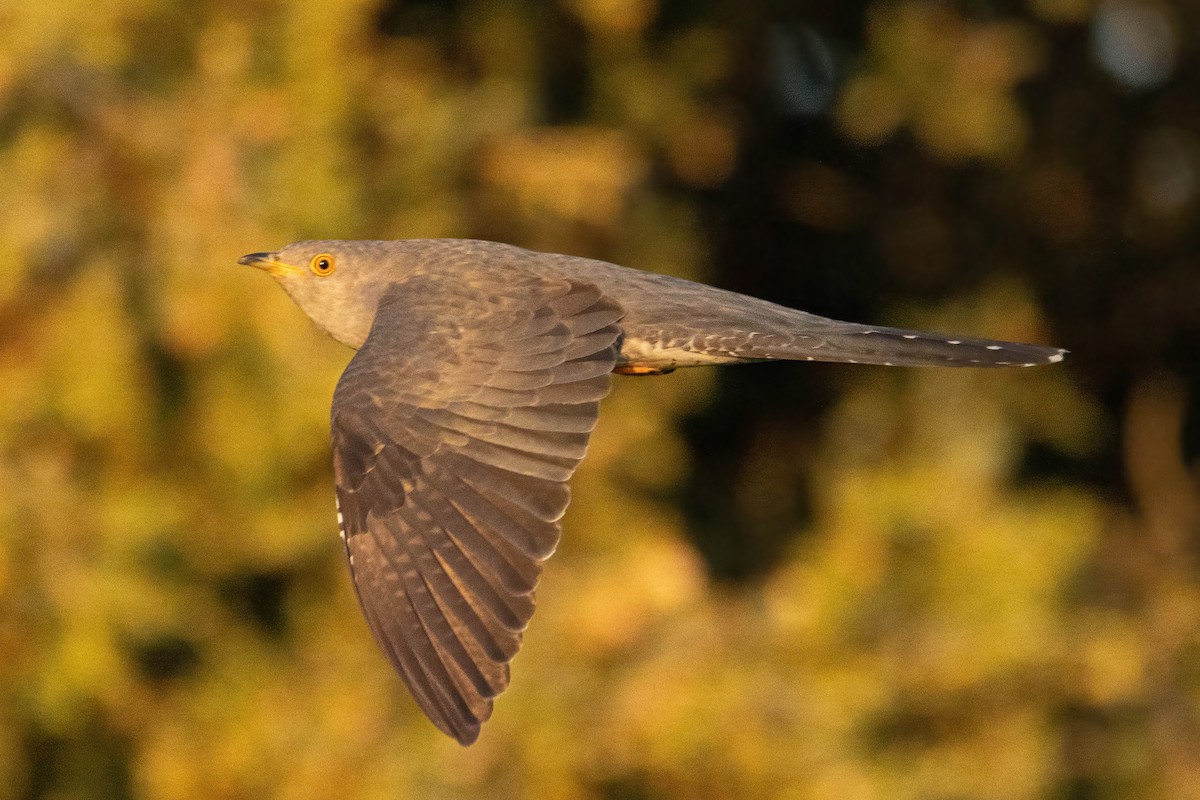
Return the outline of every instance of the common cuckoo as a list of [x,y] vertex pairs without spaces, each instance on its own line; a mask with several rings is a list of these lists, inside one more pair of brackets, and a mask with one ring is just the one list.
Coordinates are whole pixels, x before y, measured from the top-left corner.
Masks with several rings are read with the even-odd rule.
[[320,328],[357,351],[335,387],[331,417],[338,520],[359,601],[376,639],[434,725],[465,745],[474,741],[509,679],[509,666],[534,610],[534,594],[543,561],[555,551],[569,497],[567,482],[584,455],[612,374],[663,374],[680,367],[777,360],[824,361],[903,366],[1019,367],[1061,362],[1063,349],[836,321],[721,289],[579,257],[540,253],[494,242],[459,240],[309,241],[239,259],[272,275]]

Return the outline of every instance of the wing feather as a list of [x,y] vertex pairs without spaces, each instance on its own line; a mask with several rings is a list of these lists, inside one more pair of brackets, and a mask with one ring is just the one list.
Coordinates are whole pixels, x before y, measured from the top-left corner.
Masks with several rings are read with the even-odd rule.
[[544,561],[558,545],[561,518],[571,497],[566,483],[582,458],[616,360],[623,310],[589,283],[524,276],[493,276],[482,285],[505,288],[488,292],[463,284],[457,276],[420,274],[392,285],[382,297],[370,335],[339,381],[332,414],[335,474],[348,556],[356,590],[373,633],[427,715],[441,729],[465,744],[475,740],[494,700],[509,684],[509,665],[534,610],[534,593]]

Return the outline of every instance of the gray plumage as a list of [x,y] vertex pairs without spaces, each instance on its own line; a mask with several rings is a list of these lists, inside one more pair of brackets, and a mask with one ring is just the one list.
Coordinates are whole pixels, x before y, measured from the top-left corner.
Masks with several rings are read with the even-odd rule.
[[336,386],[331,417],[339,522],[360,603],[377,640],[433,723],[465,745],[474,741],[509,679],[509,664],[532,615],[541,563],[555,550],[569,497],[568,480],[583,457],[612,373],[658,374],[680,367],[783,359],[913,366],[1031,366],[1062,361],[1063,349],[840,322],[708,286],[583,258],[539,253],[492,242],[460,240],[407,240],[371,242],[320,241],[295,243],[276,253],[251,253],[239,262],[268,270],[318,326],[358,351]]

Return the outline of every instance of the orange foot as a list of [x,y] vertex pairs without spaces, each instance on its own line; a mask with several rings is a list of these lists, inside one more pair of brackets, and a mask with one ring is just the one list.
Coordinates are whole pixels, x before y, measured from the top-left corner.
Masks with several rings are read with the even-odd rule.
[[663,368],[632,364],[616,366],[613,371],[617,374],[636,376],[663,375],[668,374],[674,371],[675,367]]

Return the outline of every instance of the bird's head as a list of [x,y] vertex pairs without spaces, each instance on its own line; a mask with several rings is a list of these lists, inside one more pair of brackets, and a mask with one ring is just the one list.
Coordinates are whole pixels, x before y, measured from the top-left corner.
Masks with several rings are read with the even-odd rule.
[[381,293],[388,284],[388,265],[378,257],[380,249],[370,242],[326,241],[305,241],[291,244],[276,252],[251,253],[239,259],[239,264],[256,267],[270,273],[309,317],[320,327],[336,339],[354,348],[360,347],[370,330]]

